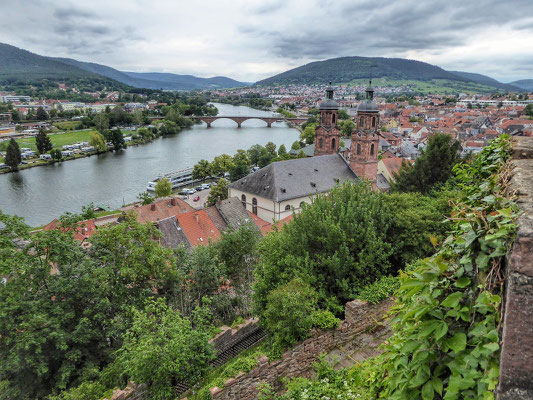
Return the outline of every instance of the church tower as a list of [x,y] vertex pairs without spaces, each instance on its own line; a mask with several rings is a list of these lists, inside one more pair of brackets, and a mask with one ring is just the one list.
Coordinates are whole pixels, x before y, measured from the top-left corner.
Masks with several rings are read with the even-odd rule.
[[352,134],[350,153],[350,167],[360,178],[370,180],[375,188],[376,183],[378,166],[378,156],[379,138],[378,134],[379,118],[379,110],[377,105],[373,100],[374,90],[371,84],[366,88],[366,99],[360,103],[357,109],[356,128]]
[[330,85],[326,90],[326,99],[319,104],[319,122],[315,131],[315,147],[314,156],[337,154],[339,149],[340,137],[340,130],[338,126],[338,103],[333,99],[334,88],[332,87],[330,81]]

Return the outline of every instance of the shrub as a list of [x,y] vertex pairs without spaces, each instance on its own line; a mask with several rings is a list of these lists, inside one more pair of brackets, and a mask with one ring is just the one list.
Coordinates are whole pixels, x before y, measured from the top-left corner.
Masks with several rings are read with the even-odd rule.
[[397,277],[389,276],[384,276],[379,279],[375,282],[364,287],[359,293],[357,297],[361,300],[367,301],[372,304],[378,303],[392,296],[399,287],[399,281]]

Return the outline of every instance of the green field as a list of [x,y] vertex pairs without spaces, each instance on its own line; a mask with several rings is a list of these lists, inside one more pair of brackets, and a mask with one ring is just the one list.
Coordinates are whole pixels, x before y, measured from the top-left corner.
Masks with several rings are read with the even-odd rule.
[[[61,148],[62,146],[79,142],[88,142],[90,137],[90,133],[95,131],[76,131],[72,132],[57,134],[50,134],[49,136],[54,147],[55,148]],[[25,147],[30,148],[35,151],[37,150],[35,143],[35,137],[29,137],[27,138],[16,139],[16,141],[19,145],[20,148]],[[0,151],[6,151],[9,141],[5,141],[0,143]]]
[[78,129],[81,123],[78,121],[65,121],[61,122],[54,122],[56,123],[52,124],[60,130],[64,131],[68,131]]
[[[391,79],[387,78],[377,78],[372,80],[373,86],[386,87],[399,87],[405,85],[409,85],[411,91],[423,94],[452,95],[459,93],[489,93],[502,92],[504,91],[487,86],[471,82],[454,81],[442,79],[435,79],[428,81]],[[368,85],[368,79],[357,79],[348,83],[348,85],[355,86]]]

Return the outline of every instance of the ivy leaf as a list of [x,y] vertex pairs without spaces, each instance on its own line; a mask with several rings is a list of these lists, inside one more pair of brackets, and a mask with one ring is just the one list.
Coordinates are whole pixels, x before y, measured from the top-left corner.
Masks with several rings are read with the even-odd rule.
[[461,333],[457,333],[446,341],[447,344],[456,354],[462,351],[466,348],[466,335],[467,334],[459,332]]
[[433,400],[434,396],[434,388],[431,382],[432,381],[427,381],[422,388],[421,394],[423,400]]
[[450,294],[441,304],[442,306],[452,308],[456,307],[459,303],[460,299],[462,298],[463,294],[462,292],[457,292]]

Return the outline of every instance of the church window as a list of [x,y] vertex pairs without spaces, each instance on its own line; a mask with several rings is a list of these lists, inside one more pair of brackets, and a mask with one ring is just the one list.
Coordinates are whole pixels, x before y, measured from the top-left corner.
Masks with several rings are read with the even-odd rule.
[[375,128],[376,126],[376,117],[373,117],[372,120],[372,127]]
[[359,124],[359,125],[362,129],[364,122],[364,118],[362,117],[360,117]]
[[286,205],[285,207],[285,211],[290,211],[291,210],[291,206],[290,205]]
[[323,138],[320,138],[319,141],[319,148],[322,148],[323,146]]
[[243,205],[246,209],[246,195],[244,194],[242,194],[241,199]]
[[375,152],[374,145],[373,143],[371,146],[370,153],[370,155],[374,155],[374,150]]
[[332,114],[332,123],[335,124],[336,122],[336,115],[334,114]]
[[357,146],[357,155],[360,155],[361,153],[361,144],[358,143]]
[[336,145],[335,140],[335,138],[332,138],[332,140],[331,144],[332,150],[335,150],[335,143]]
[[258,211],[257,204],[257,199],[254,197],[252,200],[252,213],[256,215],[257,215]]

